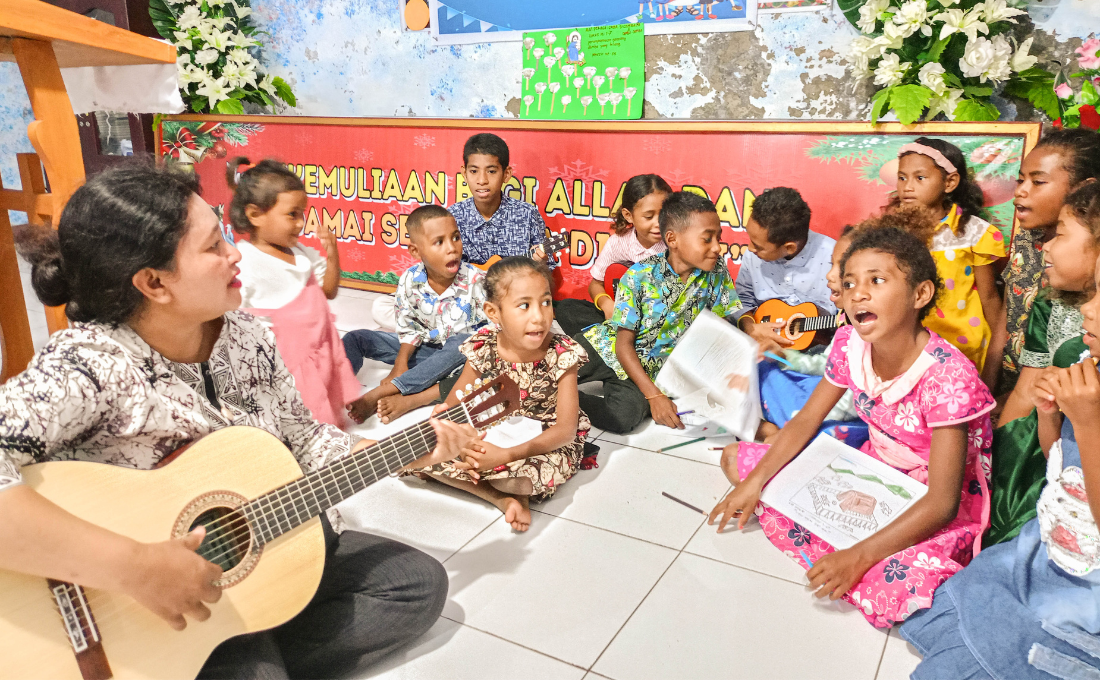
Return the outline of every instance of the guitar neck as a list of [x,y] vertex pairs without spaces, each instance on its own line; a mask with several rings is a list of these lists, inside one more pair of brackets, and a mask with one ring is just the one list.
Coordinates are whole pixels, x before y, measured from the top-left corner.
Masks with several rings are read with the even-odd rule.
[[[323,468],[253,500],[243,508],[243,512],[254,528],[256,540],[262,545],[272,541],[369,486],[392,472],[399,470],[434,449],[437,442],[435,431],[429,422],[425,421],[401,431],[363,450],[340,459]],[[469,425],[470,419],[464,406],[460,404],[435,417]]]
[[822,330],[829,330],[837,328],[842,325],[841,314],[831,316],[807,317],[796,319],[800,327],[796,330],[800,332],[808,332]]

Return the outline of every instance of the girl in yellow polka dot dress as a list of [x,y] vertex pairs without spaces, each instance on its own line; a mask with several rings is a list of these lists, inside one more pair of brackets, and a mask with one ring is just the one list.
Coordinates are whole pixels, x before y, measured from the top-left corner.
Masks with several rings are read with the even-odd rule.
[[[922,137],[900,149],[895,205],[925,207],[938,222],[933,229],[929,246],[945,286],[936,307],[924,320],[924,324],[960,350],[975,364],[987,385],[993,385],[1000,360],[999,350],[1005,343],[1003,303],[995,285],[996,273],[992,264],[1005,256],[1005,244],[1000,230],[977,216],[983,205],[982,191],[969,177],[963,153],[955,146],[940,139]],[[987,364],[987,354],[992,346],[996,358]]]

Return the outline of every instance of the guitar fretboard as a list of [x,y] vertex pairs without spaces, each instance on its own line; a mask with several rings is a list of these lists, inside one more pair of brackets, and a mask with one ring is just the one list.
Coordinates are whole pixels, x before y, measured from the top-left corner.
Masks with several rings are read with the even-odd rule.
[[[401,469],[432,450],[437,444],[435,429],[426,421],[401,431],[367,448],[338,460],[323,468],[253,500],[242,508],[247,521],[253,526],[256,543],[263,545],[315,517],[394,471]],[[463,424],[470,422],[465,408],[461,404],[435,417]]]

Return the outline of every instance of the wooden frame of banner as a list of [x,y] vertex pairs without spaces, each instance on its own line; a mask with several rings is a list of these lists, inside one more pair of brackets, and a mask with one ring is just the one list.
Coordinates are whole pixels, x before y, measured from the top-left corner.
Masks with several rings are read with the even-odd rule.
[[[932,122],[908,126],[894,122],[874,124],[858,121],[704,121],[680,120],[590,121],[545,121],[506,119],[381,118],[354,118],[238,115],[197,115],[178,114],[161,116],[159,121],[183,121],[239,123],[285,123],[315,125],[410,128],[464,128],[474,130],[518,130],[724,133],[793,134],[859,134],[962,135],[1024,136],[1024,156],[1038,144],[1043,124],[1036,122]],[[395,286],[342,278],[341,285],[350,288],[391,293]],[[162,154],[161,127],[155,130],[158,159]]]

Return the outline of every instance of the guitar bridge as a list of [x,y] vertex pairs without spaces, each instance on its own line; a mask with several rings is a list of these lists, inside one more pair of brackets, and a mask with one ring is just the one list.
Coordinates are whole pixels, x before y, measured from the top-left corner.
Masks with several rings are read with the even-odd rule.
[[74,584],[49,579],[48,583],[84,680],[106,680],[113,676],[101,643],[99,631],[82,587]]

